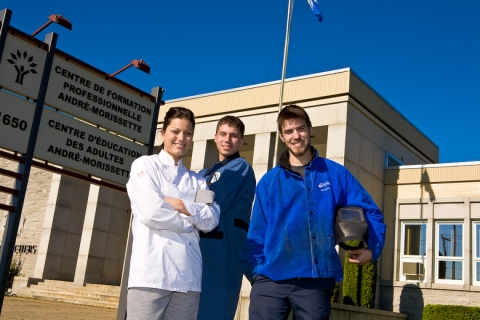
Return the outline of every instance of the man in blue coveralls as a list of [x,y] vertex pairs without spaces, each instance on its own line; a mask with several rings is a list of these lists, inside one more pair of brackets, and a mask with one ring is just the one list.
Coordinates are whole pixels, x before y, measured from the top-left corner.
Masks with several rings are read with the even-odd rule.
[[339,164],[319,156],[317,151],[310,145],[312,126],[309,116],[303,108],[293,105],[283,108],[276,119],[280,137],[288,149],[280,157],[278,165],[265,174],[257,185],[256,194],[247,241],[253,268],[254,281],[250,297],[249,320],[273,320],[286,319],[291,309],[295,319],[310,320],[329,320],[331,305],[330,301],[336,280],[340,281],[343,275],[340,260],[335,247],[334,226],[335,216],[338,208],[350,206],[363,208],[368,226],[368,247],[349,251],[349,262],[361,265],[378,258],[383,248],[385,236],[385,227],[382,214],[370,196],[346,168]]
[[200,245],[203,262],[202,291],[198,320],[230,320],[234,319],[239,297],[244,269],[243,266],[246,261],[245,243],[249,225],[256,184],[253,169],[245,159],[240,157],[239,149],[244,143],[244,134],[245,126],[239,118],[232,116],[225,116],[218,122],[214,139],[219,153],[219,160],[210,168],[199,171],[206,178],[210,190],[214,191],[216,195],[215,200],[221,211],[220,222],[217,228],[208,233],[200,233]]

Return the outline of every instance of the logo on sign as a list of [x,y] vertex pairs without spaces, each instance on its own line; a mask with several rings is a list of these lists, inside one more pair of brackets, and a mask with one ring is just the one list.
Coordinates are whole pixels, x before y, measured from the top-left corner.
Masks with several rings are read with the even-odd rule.
[[30,73],[35,74],[38,72],[34,68],[38,65],[33,62],[33,56],[28,57],[27,51],[23,51],[23,55],[18,49],[16,54],[12,53],[11,54],[12,59],[7,59],[8,62],[14,66],[17,72],[17,76],[15,82],[23,85],[24,76]]

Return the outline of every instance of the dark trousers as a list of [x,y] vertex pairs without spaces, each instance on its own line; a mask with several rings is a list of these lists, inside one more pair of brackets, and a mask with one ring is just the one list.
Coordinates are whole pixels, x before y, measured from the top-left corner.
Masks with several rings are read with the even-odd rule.
[[249,320],[286,320],[291,310],[295,320],[328,320],[330,315],[331,305],[331,299],[335,284],[334,278],[297,278],[279,281],[275,281],[258,274],[253,285],[250,296]]

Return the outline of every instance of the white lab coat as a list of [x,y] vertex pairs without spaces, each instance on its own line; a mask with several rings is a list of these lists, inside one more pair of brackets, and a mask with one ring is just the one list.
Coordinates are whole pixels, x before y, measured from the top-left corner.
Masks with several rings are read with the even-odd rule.
[[[208,188],[203,177],[185,168],[180,160],[178,166],[174,166],[174,159],[163,150],[158,155],[142,156],[133,162],[127,187],[127,191],[130,199],[133,216],[132,226],[133,242],[128,287],[145,287],[184,292],[189,291],[201,292],[202,266],[202,259],[199,244],[199,230],[210,231],[218,225],[220,213],[219,206],[215,203],[208,205],[194,202],[197,190]],[[172,206],[163,200],[165,196],[182,199],[191,217],[174,210]]]

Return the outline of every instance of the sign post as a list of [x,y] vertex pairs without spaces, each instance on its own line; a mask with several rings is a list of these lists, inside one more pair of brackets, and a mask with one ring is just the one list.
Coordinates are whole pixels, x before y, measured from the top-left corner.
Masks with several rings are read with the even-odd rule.
[[4,48],[7,36],[11,18],[12,14],[11,10],[7,9],[4,9],[0,11],[0,61],[1,61]]
[[45,42],[49,45],[37,101],[36,105],[27,148],[27,152],[25,156],[25,162],[19,165],[19,173],[22,174],[22,179],[17,179],[15,185],[15,189],[18,190],[18,195],[13,195],[12,200],[12,204],[15,208],[15,212],[9,211],[7,219],[6,228],[2,242],[2,248],[0,263],[0,313],[3,306],[4,293],[6,289],[9,271],[21,216],[27,187],[33,159],[35,146],[40,125],[47,86],[58,37],[55,33],[51,33],[46,36]]

